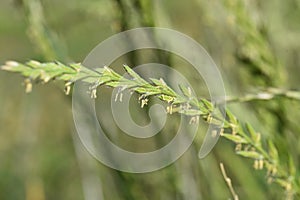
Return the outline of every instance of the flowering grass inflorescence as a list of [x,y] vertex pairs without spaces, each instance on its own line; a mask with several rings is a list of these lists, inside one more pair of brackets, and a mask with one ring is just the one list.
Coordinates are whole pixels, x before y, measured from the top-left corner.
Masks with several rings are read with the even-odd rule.
[[[178,94],[171,88],[167,84],[163,79],[157,79],[151,78],[150,81],[146,81],[129,67],[124,65],[125,70],[129,76],[129,79],[117,73],[109,67],[98,68],[93,70],[85,67],[80,64],[74,64],[66,65],[59,62],[54,62],[42,63],[35,61],[30,61],[24,64],[13,61],[9,61],[1,68],[4,70],[21,74],[25,77],[25,87],[26,92],[31,92],[33,82],[47,83],[51,80],[60,80],[65,82],[65,94],[70,94],[72,84],[78,81],[82,81],[90,85],[89,90],[92,99],[97,97],[97,88],[102,85],[113,87],[120,87],[120,91],[129,90],[136,92],[140,95],[141,108],[146,105],[150,96],[155,96],[168,104],[167,111],[170,114],[177,112],[191,117],[191,123],[197,123],[200,118],[209,124],[219,125],[224,124],[220,132],[221,136],[233,142],[236,146],[235,150],[238,155],[249,158],[254,160],[254,168],[258,170],[266,169],[267,178],[268,182],[276,182],[285,189],[288,199],[292,199],[293,195],[299,195],[300,191],[299,186],[300,179],[296,174],[296,170],[291,158],[288,168],[281,164],[277,149],[272,141],[268,140],[265,145],[261,138],[261,134],[255,131],[249,123],[243,124],[227,109],[225,120],[222,120],[222,112],[214,112],[218,109],[218,105],[203,98],[198,98],[193,95],[190,88],[180,85],[182,94]],[[299,100],[300,93],[296,91],[286,91],[273,88],[270,88],[260,93],[249,95],[239,98],[229,98],[227,102],[259,100],[268,100],[278,96],[282,96]]]

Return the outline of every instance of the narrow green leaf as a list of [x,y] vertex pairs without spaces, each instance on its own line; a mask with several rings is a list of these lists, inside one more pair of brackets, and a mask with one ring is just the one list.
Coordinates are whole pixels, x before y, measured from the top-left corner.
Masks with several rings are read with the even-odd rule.
[[226,115],[228,118],[230,123],[237,125],[238,123],[236,118],[232,113],[232,112],[227,109],[226,110]]
[[245,124],[247,132],[249,133],[253,141],[257,141],[257,136],[258,138],[257,134],[258,135],[252,126],[248,123]]
[[254,151],[237,151],[236,153],[239,155],[249,158],[256,159],[262,159],[263,157],[262,155]]
[[33,70],[31,71],[27,71],[26,75],[25,73],[22,74],[29,77],[33,80],[34,80],[41,76],[41,70]]
[[227,134],[225,133],[221,135],[226,138],[227,138],[227,139],[232,141],[236,143],[242,143],[246,144],[248,143],[245,139],[238,135]]
[[[76,63],[68,65],[77,72],[81,70],[83,68],[81,64],[79,63]],[[59,63],[62,65],[64,64]]]
[[212,110],[214,109],[214,107],[212,103],[205,99],[201,99],[199,102],[200,104],[200,102],[204,104],[205,105],[207,109]]
[[280,179],[278,178],[274,180],[282,187],[285,188],[288,186],[289,182],[286,180]]
[[192,94],[191,90],[187,89],[189,88],[181,84],[179,84],[179,87],[185,97],[192,98]]
[[295,176],[296,174],[296,170],[297,172],[294,161],[291,155],[289,153],[288,161],[289,159],[289,172],[291,176]]
[[143,84],[148,84],[148,82],[147,82],[143,79],[133,70],[128,66],[126,65],[124,65],[124,68],[128,74],[132,77],[136,79],[136,81],[138,81]]
[[273,162],[278,162],[278,152],[274,144],[271,140],[268,140],[268,144],[270,157],[275,161]]
[[[34,60],[30,60],[30,61],[26,63],[26,65],[32,68],[37,68],[41,67],[42,64],[39,62]],[[43,63],[47,65],[49,63]]]
[[183,97],[179,96],[178,96],[173,100],[173,104],[181,104],[186,102],[186,101]]
[[29,66],[28,68],[27,66],[13,61],[9,61],[8,63],[7,61],[5,65],[0,68],[3,70],[13,72],[21,72],[21,73],[25,71],[28,71],[29,70]]
[[66,81],[72,81],[72,80],[74,77],[74,75],[70,74],[64,74],[58,78],[61,80]]
[[164,82],[162,82],[158,79],[152,78],[148,78],[155,84],[153,85],[160,86],[166,86],[162,83]]

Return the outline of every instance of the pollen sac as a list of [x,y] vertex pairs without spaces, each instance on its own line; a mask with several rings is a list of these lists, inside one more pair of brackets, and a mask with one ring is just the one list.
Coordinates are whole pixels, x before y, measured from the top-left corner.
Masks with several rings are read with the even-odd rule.
[[30,79],[25,79],[24,83],[25,85],[25,91],[26,93],[30,93],[32,90],[32,84]]

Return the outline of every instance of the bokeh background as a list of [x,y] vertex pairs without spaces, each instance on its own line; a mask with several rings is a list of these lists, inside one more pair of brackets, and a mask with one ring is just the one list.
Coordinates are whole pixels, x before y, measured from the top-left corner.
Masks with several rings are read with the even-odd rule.
[[[299,89],[300,39],[300,0],[269,0],[265,1],[253,0],[192,0],[188,1],[130,0],[1,0],[0,5],[0,63],[10,60],[25,62],[31,59],[42,61],[81,62],[90,51],[99,43],[115,33],[136,27],[153,26],[172,28],[188,35],[204,46],[218,66],[224,78],[227,94],[233,96],[238,96],[267,87]],[[22,77],[0,70],[0,200],[49,200],[53,199],[76,200],[98,200],[103,199],[148,200],[152,199],[175,200],[210,199],[215,200],[232,198],[220,170],[219,163],[223,162],[227,172],[240,199],[285,199],[285,190],[273,183],[267,183],[265,170],[253,170],[253,160],[240,157],[233,152],[235,147],[231,142],[221,138],[215,148],[205,159],[199,160],[197,155],[206,127],[204,123],[200,122],[200,129],[193,145],[177,162],[161,170],[145,174],[129,174],[110,169],[92,158],[82,146],[75,133],[73,122],[70,98],[63,93],[63,83],[57,82],[35,86],[32,93],[25,95]],[[263,139],[271,139],[279,150],[283,165],[287,161],[289,156],[293,158],[295,167],[299,168],[300,141],[299,136],[299,102],[285,99],[276,99],[272,101],[259,101],[232,104],[228,107],[243,121],[252,123],[257,130],[261,132]],[[142,52],[117,61],[113,67],[118,71],[124,60],[132,66],[153,59],[158,62],[168,64],[182,72],[191,83],[199,96],[206,96],[207,92],[201,81],[201,77],[196,77],[192,71],[186,70],[185,63],[162,52],[145,52],[145,57]],[[115,127],[108,110],[100,112],[104,115],[103,123],[110,129],[120,132],[112,139],[125,146],[121,131]],[[156,140],[157,144],[164,144],[172,138],[173,130],[176,118]],[[142,123],[147,123],[147,109],[138,108],[132,108],[132,113],[142,113],[144,118],[135,117]],[[143,150],[142,146],[135,141],[129,148]],[[105,97],[110,95],[111,90],[107,89],[101,94]]]

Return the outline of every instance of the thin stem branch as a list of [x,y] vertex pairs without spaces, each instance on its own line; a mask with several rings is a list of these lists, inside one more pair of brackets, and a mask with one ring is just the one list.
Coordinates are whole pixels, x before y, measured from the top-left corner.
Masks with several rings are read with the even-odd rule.
[[225,181],[232,195],[234,200],[239,200],[239,198],[232,185],[231,179],[228,177],[224,167],[223,163],[220,163],[220,168]]
[[226,103],[234,103],[239,102],[237,103],[244,102],[256,101],[263,100],[261,101],[276,99],[274,98],[279,98],[281,97],[299,101],[300,99],[300,92],[295,90],[291,90],[276,88],[267,88],[262,90],[257,93],[247,94],[243,96],[239,97],[226,97]]

